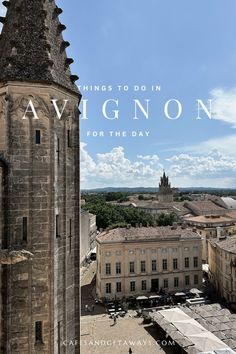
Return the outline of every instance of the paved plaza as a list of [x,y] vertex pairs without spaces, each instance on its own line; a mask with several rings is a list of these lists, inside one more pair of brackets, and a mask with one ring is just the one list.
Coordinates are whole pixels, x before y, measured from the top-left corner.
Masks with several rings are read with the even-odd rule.
[[[163,353],[172,354],[176,353],[175,348],[165,337],[160,337],[157,327],[149,324],[144,325],[142,322],[142,318],[136,318],[136,311],[129,311],[124,318],[119,317],[116,323],[112,320],[106,312],[104,306],[97,304],[96,305],[94,300],[96,296],[95,291],[96,262],[92,262],[87,268],[83,268],[81,272],[81,336],[80,340],[81,344],[81,354],[104,354],[108,353],[117,354],[129,353],[129,348],[131,348],[133,354],[141,354],[145,353],[152,354],[159,354]],[[90,310],[84,309],[87,304]]]
[[162,353],[175,354],[175,346],[169,340],[164,337],[160,337],[157,327],[153,326],[152,324],[144,325],[141,318],[135,318],[135,311],[129,311],[125,318],[118,318],[115,325],[114,322],[107,314],[82,316],[81,321],[81,354],[104,354],[108,353],[117,354],[129,353],[129,348],[131,348],[133,354],[143,354],[145,353],[154,354]]

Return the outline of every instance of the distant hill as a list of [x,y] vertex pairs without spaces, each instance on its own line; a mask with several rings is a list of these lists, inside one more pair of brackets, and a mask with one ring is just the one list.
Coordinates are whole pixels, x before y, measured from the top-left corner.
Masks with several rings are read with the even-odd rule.
[[[82,189],[81,192],[84,193],[99,193],[116,192],[137,193],[157,193],[159,189],[158,188],[146,187],[136,187],[132,188],[126,187],[104,187],[106,188],[86,189]],[[198,192],[198,191],[202,193],[213,192],[218,192],[222,191],[226,192],[227,191],[232,191],[236,189],[230,188],[222,188],[202,187],[188,187],[186,188],[179,188],[179,191],[184,192]]]

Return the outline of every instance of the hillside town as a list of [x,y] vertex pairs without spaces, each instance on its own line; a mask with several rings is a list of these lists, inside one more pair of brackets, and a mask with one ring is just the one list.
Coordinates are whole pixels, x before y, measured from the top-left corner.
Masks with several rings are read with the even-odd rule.
[[[92,192],[83,194],[82,198],[81,223],[87,225],[86,229],[82,226],[81,241],[86,247],[81,248],[81,259],[82,323],[90,318],[95,327],[102,315],[107,316],[107,320],[119,324],[119,330],[113,329],[112,336],[115,338],[127,330],[128,322],[134,329],[138,322],[151,333],[149,337],[159,343],[159,351],[150,349],[150,353],[159,352],[178,353],[233,353],[236,348],[236,199],[234,195],[215,195],[211,193],[182,193],[177,189],[172,187],[168,176],[164,172],[160,179],[159,187],[156,193],[151,193],[119,195],[108,193],[103,202],[107,206],[99,205],[105,219],[107,207],[120,212],[126,221],[121,222],[120,214],[116,214],[117,219],[109,219],[110,224],[106,228],[96,227],[96,216],[99,227],[103,219],[92,203],[101,203],[99,193]],[[136,223],[128,222],[127,214],[132,213]],[[142,353],[142,349],[137,350],[135,346],[131,349],[133,353]],[[98,213],[97,215],[90,213],[89,208]],[[100,333],[97,327],[95,334]]]

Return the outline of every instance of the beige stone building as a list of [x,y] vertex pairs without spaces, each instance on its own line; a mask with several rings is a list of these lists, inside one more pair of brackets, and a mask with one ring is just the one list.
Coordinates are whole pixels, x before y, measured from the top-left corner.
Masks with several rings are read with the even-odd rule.
[[110,299],[135,296],[152,292],[158,292],[162,289],[166,292],[174,292],[195,287],[200,287],[202,280],[202,242],[200,234],[189,229],[185,229],[178,227],[152,227],[146,228],[143,227],[139,228],[123,228],[106,231],[101,234],[97,237],[97,277],[96,290],[98,298],[106,298]]
[[211,282],[214,286],[221,297],[226,299],[229,302],[236,302],[236,235],[229,237],[224,237],[220,239],[212,239],[208,241],[208,248],[209,270],[209,278]]
[[86,263],[89,252],[94,249],[96,245],[96,241],[95,241],[97,234],[96,217],[97,216],[88,212],[90,211],[84,210],[82,208],[80,215],[80,222],[81,226],[80,231],[80,263],[81,265],[85,263]]
[[78,107],[81,97],[75,82],[78,77],[71,74],[70,64],[74,61],[65,54],[70,42],[64,41],[62,34],[66,27],[58,19],[63,10],[56,6],[55,0],[16,0],[2,2],[7,8],[6,18],[0,18],[3,23],[0,46],[0,249],[0,354],[58,354],[62,353],[73,354],[79,353],[79,346],[63,345],[79,338],[79,213],[80,207],[78,142],[79,144],[79,112]]
[[208,239],[215,238],[223,236],[228,236],[233,235],[236,231],[236,219],[227,215],[200,215],[198,216],[185,217],[183,220],[189,225],[196,228],[198,232],[202,237],[203,241],[203,247],[202,256],[203,262],[208,262]]

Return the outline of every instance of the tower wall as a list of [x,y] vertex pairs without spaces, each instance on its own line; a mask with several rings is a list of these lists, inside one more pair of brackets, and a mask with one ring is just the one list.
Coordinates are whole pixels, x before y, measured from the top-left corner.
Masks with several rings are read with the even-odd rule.
[[[2,311],[6,332],[4,354],[52,353],[77,353],[80,348],[72,346],[63,346],[63,341],[78,339],[79,289],[79,179],[79,160],[78,145],[79,141],[78,114],[78,95],[67,90],[51,85],[30,84],[15,82],[0,87],[0,94],[3,99],[3,108],[0,114],[0,121],[5,130],[5,134],[0,136],[0,159],[7,161],[9,168],[7,181],[8,189],[8,198],[7,219],[5,216],[7,244],[7,248],[25,249],[31,252],[34,256],[32,261],[9,266],[2,269],[3,277],[8,281],[2,284],[2,289],[7,296],[7,303]],[[68,99],[69,101],[63,116],[59,121],[51,102],[53,98],[60,100]],[[27,114],[27,119],[22,119],[26,110],[29,100],[33,100],[39,119],[34,119],[33,115]],[[42,340],[36,340],[36,334],[39,338],[42,324]],[[58,101],[58,106],[63,108],[63,102]]]

